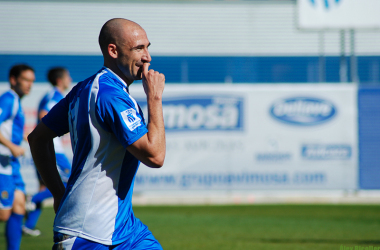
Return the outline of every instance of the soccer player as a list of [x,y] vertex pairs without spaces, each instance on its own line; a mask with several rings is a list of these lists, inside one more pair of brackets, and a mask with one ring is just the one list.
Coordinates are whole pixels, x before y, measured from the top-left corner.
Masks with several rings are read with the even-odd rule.
[[24,150],[20,145],[24,137],[24,114],[20,103],[20,99],[29,93],[35,79],[34,69],[27,65],[16,65],[11,68],[9,75],[10,89],[0,96],[0,221],[7,221],[5,232],[8,250],[15,250],[20,248],[22,232],[22,225],[25,212],[25,186],[20,171],[20,164],[17,158],[24,154]]
[[[34,161],[39,172],[46,185],[53,194],[56,214],[54,225],[54,249],[163,249],[145,225],[134,215],[131,202],[134,180],[140,161],[153,168],[159,168],[163,165],[166,149],[162,105],[162,97],[165,81],[165,76],[149,68],[151,58],[148,49],[150,44],[144,29],[136,23],[126,19],[116,18],[106,22],[100,31],[99,42],[104,59],[104,66],[94,75],[79,83],[43,118],[41,122],[28,137]],[[54,149],[52,138],[70,132],[74,156],[71,175],[65,189],[55,165]],[[146,123],[141,109],[129,92],[129,86],[135,80],[141,79],[147,99],[148,107],[148,119]]]
[[[48,79],[54,88],[43,97],[39,104],[37,116],[37,124],[40,123],[41,119],[50,111],[52,107],[62,99],[63,99],[65,91],[69,88],[72,80],[67,69],[60,67],[49,69],[48,75]],[[27,219],[22,229],[24,234],[32,236],[40,236],[40,231],[35,227],[42,211],[42,203],[45,199],[53,197],[51,193],[46,187],[37,170],[37,174],[40,185],[40,189],[38,193],[33,196],[29,204],[27,204],[27,208],[30,207],[34,208],[27,214]],[[70,162],[65,154],[61,138],[57,137],[53,139],[54,144],[55,154],[58,170],[61,176],[63,183],[66,184],[68,180],[71,170],[71,166]]]

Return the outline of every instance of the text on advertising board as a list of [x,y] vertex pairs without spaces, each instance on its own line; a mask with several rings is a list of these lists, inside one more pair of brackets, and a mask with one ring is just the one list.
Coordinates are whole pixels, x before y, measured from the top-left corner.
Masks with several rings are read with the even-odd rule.
[[[231,96],[177,96],[170,98],[163,98],[163,112],[165,125],[165,129],[167,132],[178,131],[198,131],[202,130],[231,131],[243,130],[243,98]],[[138,101],[142,104],[142,109],[146,115],[146,102]]]
[[270,109],[270,113],[272,117],[279,121],[289,124],[303,126],[308,126],[317,125],[328,121],[333,118],[336,114],[336,109],[334,105],[329,101],[317,98],[307,97],[294,97],[280,100],[273,104]]
[[307,145],[303,145],[302,148],[302,156],[304,159],[311,160],[343,160],[350,159],[352,154],[352,149],[350,145],[340,145],[326,144],[328,145],[320,144],[309,144]]

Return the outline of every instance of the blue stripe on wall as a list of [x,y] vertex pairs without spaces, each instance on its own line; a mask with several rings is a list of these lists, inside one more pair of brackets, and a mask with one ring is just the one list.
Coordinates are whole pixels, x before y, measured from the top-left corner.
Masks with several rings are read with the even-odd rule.
[[359,185],[360,189],[380,189],[380,131],[380,87],[371,87],[363,88],[363,87],[359,89],[358,96],[359,126]]
[[[152,68],[165,74],[167,83],[209,83],[231,81],[235,83],[243,83],[306,82],[318,82],[319,70],[319,57],[313,57],[233,57],[202,57],[180,56],[153,56],[153,60],[151,64]],[[36,82],[43,82],[47,81],[46,76],[48,69],[54,66],[63,66],[69,69],[74,82],[80,81],[90,76],[100,69],[103,63],[102,56],[66,55],[0,55],[0,66],[2,70],[0,73],[0,81],[7,81],[9,69],[16,63],[27,63],[36,69]],[[358,71],[361,83],[380,83],[380,56],[358,57]],[[339,57],[326,57],[326,74],[325,78],[327,82],[339,82]]]

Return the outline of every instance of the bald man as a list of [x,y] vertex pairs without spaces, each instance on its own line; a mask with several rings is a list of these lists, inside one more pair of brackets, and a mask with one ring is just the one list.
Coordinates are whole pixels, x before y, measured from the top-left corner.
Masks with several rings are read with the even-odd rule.
[[[164,162],[166,148],[162,106],[162,97],[165,81],[165,76],[149,68],[151,59],[148,49],[150,43],[144,30],[140,25],[126,19],[116,18],[106,22],[100,31],[99,43],[104,59],[104,66],[94,75],[79,83],[44,117],[42,121],[28,137],[34,161],[43,180],[53,195],[56,214],[54,225],[54,249],[163,249],[145,225],[133,214],[131,201],[134,180],[140,161],[151,168],[160,168]],[[69,131],[74,155],[71,174],[66,189],[57,170],[53,144],[53,138],[63,135]],[[141,78],[147,99],[148,107],[148,123],[144,118],[141,109],[129,92],[130,83]]]

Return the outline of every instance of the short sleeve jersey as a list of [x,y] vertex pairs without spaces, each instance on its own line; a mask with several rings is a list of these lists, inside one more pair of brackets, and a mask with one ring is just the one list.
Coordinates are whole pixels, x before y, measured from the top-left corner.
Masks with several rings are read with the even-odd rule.
[[[38,107],[38,113],[40,113],[40,111],[44,111],[48,112],[64,97],[59,91],[57,88],[54,88],[46,94],[41,100]],[[37,125],[40,121],[39,117],[38,116],[37,119]]]
[[[38,107],[37,120],[37,124],[40,122],[39,115],[40,112],[43,111],[49,112],[64,96],[59,92],[57,88],[54,88],[46,94],[41,100]],[[60,138],[55,138],[54,140],[54,144],[55,152],[60,154],[64,154],[64,150],[62,142]]]
[[[0,131],[3,136],[10,141],[16,145],[20,145],[23,139],[23,135],[24,121],[25,120],[23,111],[21,107],[20,99],[14,90],[11,89],[4,93],[0,97]],[[0,155],[12,156],[10,149],[6,147],[2,144],[0,144]]]
[[97,74],[79,83],[43,118],[42,122],[60,136],[70,131],[73,154],[72,172],[54,222],[54,231],[80,237],[107,245],[115,245],[129,239],[140,223],[136,223],[137,218],[133,215],[131,200],[132,196],[134,179],[140,162],[125,149],[148,132],[141,109],[129,93],[127,84],[108,68],[102,68]]
[[[62,139],[58,137],[56,137],[53,141],[56,154],[56,157],[58,169],[63,181],[67,182],[69,176],[71,171],[71,165],[66,155],[65,156],[65,151],[63,145]],[[58,102],[64,98],[64,97],[59,90],[55,87],[45,95],[43,97],[40,102],[38,107],[37,118],[37,124],[40,122],[39,115],[40,112],[43,111],[49,112]]]

